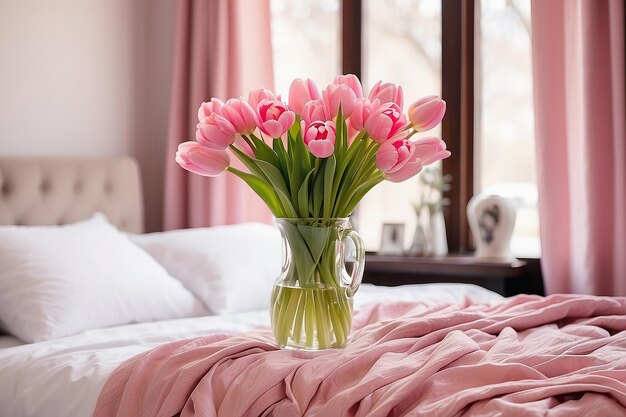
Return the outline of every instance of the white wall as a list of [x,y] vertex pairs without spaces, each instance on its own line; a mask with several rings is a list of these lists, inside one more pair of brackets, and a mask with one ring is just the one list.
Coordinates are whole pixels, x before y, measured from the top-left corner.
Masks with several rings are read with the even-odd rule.
[[146,199],[147,230],[157,230],[161,223],[163,150],[166,134],[175,11],[175,2],[166,0],[0,0],[0,156],[101,156],[134,155],[141,163]]

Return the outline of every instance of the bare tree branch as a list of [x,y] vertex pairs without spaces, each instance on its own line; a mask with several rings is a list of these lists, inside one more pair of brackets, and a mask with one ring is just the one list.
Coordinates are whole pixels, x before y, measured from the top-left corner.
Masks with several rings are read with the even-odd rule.
[[[410,28],[419,23],[412,14],[401,13],[397,7],[390,12],[396,15],[394,19],[370,19],[369,23],[374,25],[377,29],[386,34],[401,37],[409,41],[413,49],[424,59],[431,70],[435,73],[440,73],[440,63],[431,56],[425,48],[423,42],[421,42],[411,34]],[[419,8],[419,3],[414,7]],[[393,6],[386,5],[388,8]],[[400,24],[397,22],[403,22]]]
[[507,7],[511,9],[515,14],[518,19],[526,31],[529,36],[531,35],[531,23],[530,21],[519,7],[515,1],[516,0],[506,0]]

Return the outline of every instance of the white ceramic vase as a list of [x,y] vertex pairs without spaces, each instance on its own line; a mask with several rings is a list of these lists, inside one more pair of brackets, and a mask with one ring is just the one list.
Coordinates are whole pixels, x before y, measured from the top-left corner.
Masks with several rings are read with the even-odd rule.
[[415,230],[413,242],[407,252],[408,255],[415,256],[423,256],[427,254],[427,240],[425,231],[423,225],[419,221],[418,217],[418,223]]
[[442,210],[438,210],[430,217],[429,224],[428,242],[429,246],[428,251],[431,256],[446,256],[448,253],[448,249],[444,217]]
[[512,199],[496,195],[487,195],[479,194],[471,198],[467,206],[467,214],[469,223],[476,245],[475,257],[479,259],[499,261],[510,261],[515,259],[510,248],[510,242],[514,227],[516,216],[516,207]]

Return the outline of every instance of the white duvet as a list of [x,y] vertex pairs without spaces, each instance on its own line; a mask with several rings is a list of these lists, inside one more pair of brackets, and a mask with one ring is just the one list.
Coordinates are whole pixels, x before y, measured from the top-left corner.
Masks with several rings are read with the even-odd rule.
[[[88,331],[72,336],[45,342],[22,344],[16,339],[8,336],[0,336],[0,417],[87,417],[92,415],[99,393],[109,376],[117,366],[130,357],[164,343],[178,339],[191,338],[218,332],[232,333],[249,331],[257,327],[269,325],[269,316],[266,310],[233,315],[213,316],[128,325]],[[355,308],[371,302],[390,300],[422,300],[434,303],[451,302],[460,302],[468,296],[479,302],[492,304],[500,302],[503,298],[497,294],[475,286],[455,284],[433,284],[390,288],[363,285],[355,297]]]

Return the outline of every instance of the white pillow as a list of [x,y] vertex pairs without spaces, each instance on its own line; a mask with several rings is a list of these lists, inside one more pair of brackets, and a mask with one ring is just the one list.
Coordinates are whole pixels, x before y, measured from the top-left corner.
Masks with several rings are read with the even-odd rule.
[[109,223],[103,215],[98,215],[73,225],[32,227],[8,226],[0,227],[0,327],[26,342],[43,341],[77,333],[84,330],[129,323],[178,318],[200,315],[206,312],[201,303],[147,254]]
[[245,223],[235,225],[179,230],[141,235],[132,235],[132,240],[153,256],[173,276],[178,279],[203,302],[210,311],[216,314],[233,313],[268,308],[273,284],[280,274],[282,259],[282,250],[280,233],[274,226],[258,223]]

